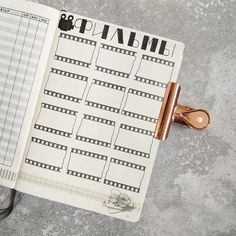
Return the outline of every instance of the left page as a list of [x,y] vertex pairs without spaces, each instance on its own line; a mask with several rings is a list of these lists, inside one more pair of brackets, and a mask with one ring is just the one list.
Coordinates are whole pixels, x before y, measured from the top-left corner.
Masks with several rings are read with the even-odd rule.
[[57,22],[59,17],[59,12],[51,8],[37,4],[21,0],[0,0],[0,96],[0,184],[10,188],[14,188],[16,181],[24,150],[41,86],[51,47]]

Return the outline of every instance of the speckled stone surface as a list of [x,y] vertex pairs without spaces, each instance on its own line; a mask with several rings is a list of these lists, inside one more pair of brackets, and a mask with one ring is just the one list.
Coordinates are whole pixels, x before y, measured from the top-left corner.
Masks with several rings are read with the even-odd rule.
[[[124,236],[153,236],[236,236],[236,230],[236,98],[236,0],[208,0],[204,1],[184,0],[98,0],[91,1],[82,0],[39,0],[39,2],[60,9],[65,9],[79,14],[167,37],[181,41],[186,45],[185,54],[178,82],[182,83],[182,95],[180,99],[182,103],[208,109],[212,116],[212,123],[207,130],[199,133],[182,127],[178,125],[173,126],[169,139],[161,144],[155,164],[141,218],[138,223],[130,223],[72,207],[26,195],[11,215],[0,223],[0,235],[15,236],[59,235]],[[1,188],[0,200],[3,204],[7,194],[6,189]]]

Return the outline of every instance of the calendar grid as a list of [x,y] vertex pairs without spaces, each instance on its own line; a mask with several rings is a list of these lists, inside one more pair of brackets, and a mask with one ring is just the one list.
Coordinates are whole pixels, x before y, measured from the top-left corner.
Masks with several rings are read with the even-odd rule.
[[[7,166],[12,166],[16,154],[16,150],[24,119],[36,73],[40,57],[48,26],[49,20],[44,18],[23,12],[8,9],[8,12],[0,10],[0,20],[4,17],[5,27],[9,27],[7,32],[0,25],[0,43],[5,46],[0,48],[0,54],[6,56],[0,57],[0,71],[2,80],[0,88],[1,95],[0,102],[0,164]],[[15,39],[12,41],[6,39],[13,38]],[[9,23],[7,22],[14,22],[14,24]]]

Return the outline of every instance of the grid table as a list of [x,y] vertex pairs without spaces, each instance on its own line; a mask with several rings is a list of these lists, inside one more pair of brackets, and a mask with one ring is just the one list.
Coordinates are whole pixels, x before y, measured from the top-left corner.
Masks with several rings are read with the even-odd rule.
[[16,149],[23,123],[26,111],[37,69],[49,22],[49,19],[27,13],[1,7],[0,8],[0,79],[0,164],[7,166],[12,166],[16,153]]

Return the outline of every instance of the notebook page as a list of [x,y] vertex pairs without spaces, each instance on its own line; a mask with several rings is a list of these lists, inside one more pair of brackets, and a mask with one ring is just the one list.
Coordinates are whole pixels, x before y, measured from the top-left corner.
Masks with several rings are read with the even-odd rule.
[[43,77],[55,30],[55,26],[59,17],[59,12],[53,9],[43,6],[24,1],[6,0],[0,0],[0,20],[1,24],[0,29],[0,118],[0,184],[9,187],[14,187],[27,138],[37,101]]
[[135,222],[139,219],[154,161],[156,156],[159,143],[153,136],[166,87],[168,81],[176,81],[182,58],[184,44],[175,41],[76,15],[62,13],[52,55],[52,60],[44,84],[26,151],[17,183],[17,189],[24,192],[126,220]]

